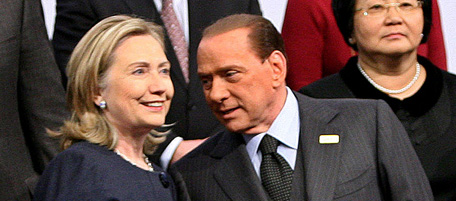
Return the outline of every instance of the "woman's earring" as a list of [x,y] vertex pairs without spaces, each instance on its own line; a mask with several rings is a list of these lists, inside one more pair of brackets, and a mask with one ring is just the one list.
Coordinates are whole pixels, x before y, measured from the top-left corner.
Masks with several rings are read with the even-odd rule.
[[420,37],[423,38],[424,36],[423,32],[422,34],[421,32]]
[[350,38],[348,39],[349,43],[353,45],[354,43],[354,39],[352,38]]
[[101,109],[106,109],[107,105],[106,106],[106,101],[102,100],[104,101],[100,101],[99,106]]

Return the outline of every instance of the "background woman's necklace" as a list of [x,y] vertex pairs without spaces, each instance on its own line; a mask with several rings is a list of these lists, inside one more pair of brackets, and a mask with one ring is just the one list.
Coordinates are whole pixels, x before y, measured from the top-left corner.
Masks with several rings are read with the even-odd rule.
[[[120,152],[116,149],[114,151],[125,160],[132,164],[133,165],[137,167],[139,167],[136,163],[132,162],[129,158]],[[148,171],[149,171],[153,172],[154,170],[154,169],[151,163],[145,154],[143,154],[143,157],[145,162],[149,168]]]
[[378,84],[370,78],[368,74],[366,73],[358,62],[357,65],[358,68],[361,73],[368,81],[370,83],[377,89],[385,93],[390,94],[398,94],[404,92],[412,87],[412,85],[416,82],[419,77],[420,73],[420,65],[417,61],[416,66],[416,71],[415,75],[411,81],[403,88],[397,90],[393,90],[385,88]]

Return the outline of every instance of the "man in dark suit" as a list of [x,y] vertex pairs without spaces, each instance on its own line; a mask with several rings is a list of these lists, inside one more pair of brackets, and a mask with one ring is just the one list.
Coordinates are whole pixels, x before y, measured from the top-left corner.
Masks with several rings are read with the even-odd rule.
[[[219,132],[180,160],[170,167],[170,171],[178,187],[180,200],[300,200],[432,200],[432,194],[426,177],[404,129],[391,110],[383,101],[369,100],[317,100],[294,92],[286,87],[285,80],[287,69],[286,57],[281,36],[269,21],[259,16],[243,14],[228,17],[218,21],[205,30],[198,51],[198,73],[202,81],[206,100],[217,118],[224,124],[227,130]],[[270,186],[267,172],[275,168],[266,168],[271,162],[263,152],[263,142],[272,137],[279,144],[274,156],[280,164],[277,169],[280,181]],[[285,187],[277,196],[275,187]]]
[[58,153],[58,143],[47,136],[45,128],[56,129],[68,115],[65,106],[64,93],[59,72],[55,62],[45,28],[40,1],[32,0],[1,0],[0,5],[0,117],[0,200],[30,200],[35,185],[47,162]]
[[[185,140],[201,139],[209,136],[216,130],[222,127],[213,115],[204,100],[204,96],[196,73],[197,69],[196,60],[196,50],[201,37],[202,30],[207,26],[219,19],[228,15],[238,13],[262,14],[261,13],[257,0],[219,0],[215,1],[199,0],[188,0],[188,19],[189,37],[188,41],[189,57],[189,84],[186,83],[180,66],[168,36],[166,38],[166,54],[172,66],[171,71],[171,77],[173,81],[175,92],[170,110],[167,117],[167,123],[177,123],[173,128],[173,133],[181,137]],[[163,22],[153,0],[57,0],[57,12],[53,42],[56,58],[62,73],[65,71],[65,67],[70,54],[75,46],[85,33],[95,24],[102,19],[117,14],[133,14],[153,21],[163,26]],[[166,146],[176,135],[172,135],[157,151],[157,155],[163,152]],[[155,0],[156,3],[161,3],[162,0]],[[189,147],[193,147],[190,143]]]

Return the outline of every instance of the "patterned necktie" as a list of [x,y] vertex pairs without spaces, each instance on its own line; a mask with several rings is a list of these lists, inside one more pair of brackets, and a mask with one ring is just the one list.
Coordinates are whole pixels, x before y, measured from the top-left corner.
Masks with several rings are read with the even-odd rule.
[[185,39],[184,31],[182,29],[173,8],[173,3],[172,5],[173,0],[163,0],[163,4],[162,8],[161,17],[171,41],[172,45],[177,57],[182,71],[187,84],[189,82],[189,78],[188,49]]
[[262,140],[259,147],[262,153],[262,160],[260,168],[260,174],[264,188],[265,188],[272,200],[277,201],[284,201],[290,199],[293,170],[290,167],[286,160],[280,155],[276,152],[279,142],[274,138],[268,135],[265,135]]

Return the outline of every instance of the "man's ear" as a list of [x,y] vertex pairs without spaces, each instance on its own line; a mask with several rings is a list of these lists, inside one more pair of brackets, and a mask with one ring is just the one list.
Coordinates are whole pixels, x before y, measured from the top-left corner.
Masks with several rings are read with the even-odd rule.
[[275,50],[269,55],[268,60],[271,66],[272,70],[273,81],[274,87],[277,87],[285,83],[285,80],[287,72],[287,62],[285,57],[282,52],[278,51],[279,50]]

